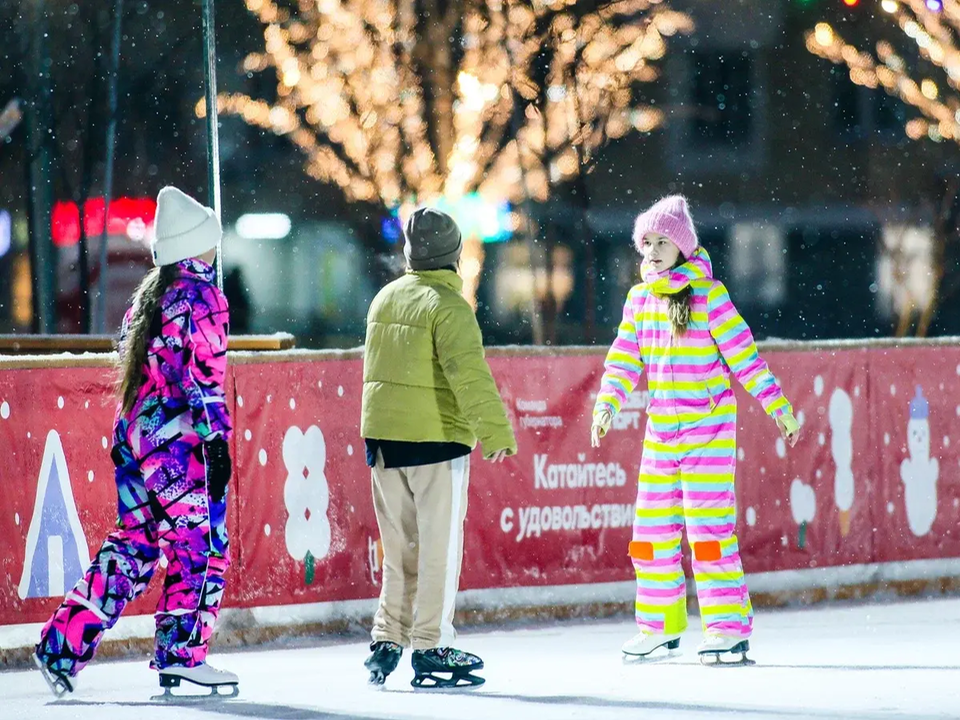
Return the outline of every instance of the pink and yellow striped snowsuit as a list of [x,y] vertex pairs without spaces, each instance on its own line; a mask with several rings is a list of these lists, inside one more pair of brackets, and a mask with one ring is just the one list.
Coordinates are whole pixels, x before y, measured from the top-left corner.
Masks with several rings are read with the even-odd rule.
[[[759,356],[750,329],[735,308],[724,285],[713,278],[708,252],[698,247],[688,262],[660,276],[652,275],[629,291],[616,339],[608,353],[594,413],[606,410],[615,415],[646,367],[650,395],[631,552],[637,578],[636,618],[641,631],[652,633],[682,633],[687,627],[685,581],[681,564],[681,534],[684,522],[693,552],[692,562],[704,632],[746,638],[751,634],[753,614],[741,564],[735,529],[736,400],[730,384],[730,371],[761,404],[768,415],[775,418],[793,411],[774,376]],[[690,288],[690,321],[686,334],[674,338],[667,313],[667,295]]]

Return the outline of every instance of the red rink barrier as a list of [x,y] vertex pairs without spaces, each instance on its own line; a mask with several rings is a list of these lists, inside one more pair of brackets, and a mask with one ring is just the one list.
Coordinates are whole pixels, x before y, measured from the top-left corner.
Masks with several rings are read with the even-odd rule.
[[[751,397],[739,391],[738,529],[746,570],[751,575],[960,558],[960,344],[893,348],[842,347],[831,350],[767,350],[765,354],[801,419],[803,436],[796,449],[785,448],[774,424]],[[356,353],[274,353],[236,358],[229,371],[229,400],[235,424],[230,514],[232,560],[226,606],[245,608],[370,599],[379,593],[380,549],[359,425],[362,365]],[[492,353],[491,364],[518,435],[519,454],[494,467],[473,454],[462,590],[529,588],[586,586],[632,579],[627,553],[644,423],[645,392],[634,393],[599,451],[589,448],[590,413],[602,369],[602,349],[549,355],[535,349]],[[77,359],[72,367],[16,366],[23,358],[0,362],[0,626],[45,621],[114,524],[116,495],[108,449],[114,407],[104,361]],[[152,612],[159,587],[130,607],[129,614]]]

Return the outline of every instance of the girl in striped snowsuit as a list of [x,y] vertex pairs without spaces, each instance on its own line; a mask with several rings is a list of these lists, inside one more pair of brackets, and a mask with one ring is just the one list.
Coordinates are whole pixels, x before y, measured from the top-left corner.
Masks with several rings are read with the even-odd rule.
[[213,263],[222,230],[215,213],[175,188],[167,187],[158,196],[153,253],[156,266],[143,280],[124,319],[119,348],[120,385],[112,452],[118,496],[118,520],[88,569],[43,628],[34,659],[57,696],[74,691],[77,673],[91,660],[105,632],[115,624],[128,604],[146,590],[163,554],[167,561],[163,592],[156,610],[155,654],[150,666],[159,671],[162,684],[177,685],[181,679],[208,686],[237,684],[237,675],[210,667],[205,661],[224,591],[224,576],[229,563],[225,498],[231,469],[228,444],[233,430],[224,397],[229,313],[226,298],[216,285]]
[[592,443],[596,448],[625,400],[647,370],[650,397],[632,541],[629,550],[637,576],[636,619],[641,632],[622,647],[625,654],[643,656],[662,646],[674,649],[687,626],[685,580],[681,564],[681,531],[686,524],[705,640],[698,651],[702,654],[747,650],[753,615],[741,563],[735,529],[736,400],[730,382],[731,371],[774,420],[791,447],[798,438],[799,425],[776,379],[759,356],[750,330],[735,308],[724,285],[713,278],[709,255],[699,244],[685,198],[674,196],[663,199],[637,218],[633,239],[644,258],[641,269],[642,282],[629,291],[617,337],[609,351],[593,415]]

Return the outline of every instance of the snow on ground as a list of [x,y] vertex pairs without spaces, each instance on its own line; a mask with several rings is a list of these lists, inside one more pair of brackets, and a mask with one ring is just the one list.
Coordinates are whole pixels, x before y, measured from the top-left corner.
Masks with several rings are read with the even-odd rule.
[[960,599],[939,599],[905,603],[823,607],[790,611],[761,611],[757,617],[752,654],[756,667],[710,668],[700,666],[695,654],[700,632],[691,630],[682,640],[680,655],[658,662],[624,664],[618,647],[635,631],[629,620],[562,623],[518,629],[463,633],[458,644],[485,659],[487,684],[475,690],[438,691],[412,690],[408,654],[382,690],[368,687],[362,662],[367,653],[366,643],[353,641],[313,648],[255,650],[211,655],[212,663],[235,671],[241,676],[241,696],[233,700],[173,707],[150,701],[160,689],[146,662],[93,662],[81,675],[78,690],[69,701],[54,702],[38,671],[0,672],[0,720],[56,720],[120,717],[142,720],[225,720],[255,718],[286,720],[333,720],[376,718],[482,720],[525,720],[583,718],[591,720],[743,718],[747,720],[829,718],[846,720],[960,718]]

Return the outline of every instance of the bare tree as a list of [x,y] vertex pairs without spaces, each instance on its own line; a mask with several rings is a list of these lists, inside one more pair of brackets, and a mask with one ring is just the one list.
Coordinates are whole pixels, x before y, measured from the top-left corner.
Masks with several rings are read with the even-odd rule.
[[[881,0],[883,12],[869,28],[876,36],[870,50],[863,50],[844,40],[830,24],[823,22],[807,35],[806,44],[809,52],[847,67],[852,82],[873,89],[881,88],[913,109],[916,114],[905,123],[905,133],[913,140],[960,145],[960,0]],[[948,259],[960,249],[960,228],[958,224],[958,206],[960,202],[960,181],[955,170],[936,180],[937,189],[932,198],[931,246],[920,271],[923,281],[918,288],[910,285],[916,274],[916,260],[905,246],[905,235],[893,234],[884,245],[892,264],[891,277],[897,296],[894,303],[897,336],[915,331],[918,336],[926,336],[939,306],[959,289],[960,275]]]
[[[288,137],[306,156],[306,171],[315,178],[339,185],[350,199],[377,202],[390,209],[444,198],[453,202],[474,191],[493,202],[546,201],[554,181],[572,178],[589,166],[592,153],[606,141],[633,131],[649,131],[663,122],[659,111],[635,105],[634,84],[656,80],[655,62],[665,54],[665,37],[693,26],[688,16],[671,10],[660,0],[555,0],[551,2],[510,0],[317,0],[282,3],[271,0],[246,0],[247,8],[264,24],[264,52],[247,56],[242,71],[276,73],[276,99],[258,99],[243,95],[220,95],[219,112],[237,114],[251,124]],[[482,250],[464,279],[471,284],[482,260]]]

